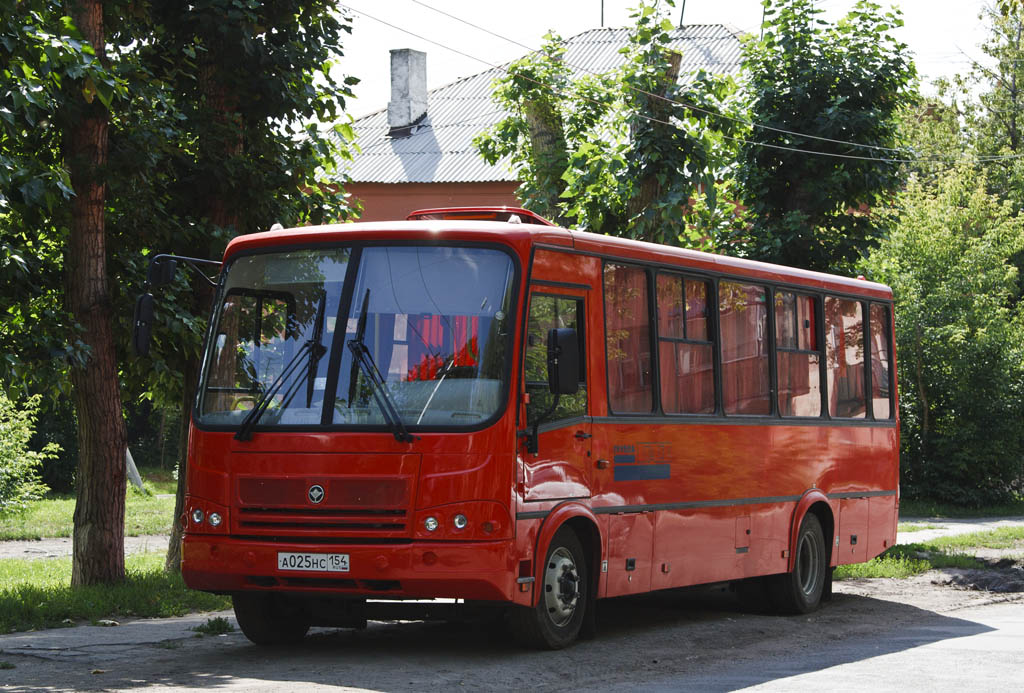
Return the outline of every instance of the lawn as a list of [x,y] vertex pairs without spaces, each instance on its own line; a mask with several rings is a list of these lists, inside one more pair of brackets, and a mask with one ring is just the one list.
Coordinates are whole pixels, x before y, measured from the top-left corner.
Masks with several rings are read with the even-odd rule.
[[983,548],[1005,549],[1024,546],[1024,527],[1016,526],[981,532],[936,538],[926,542],[896,545],[877,557],[865,563],[837,566],[834,575],[835,579],[888,577],[893,578],[909,577],[932,569],[947,568],[985,568],[971,553],[972,549]]
[[0,632],[13,632],[127,617],[171,617],[197,611],[214,611],[230,608],[230,598],[191,590],[185,587],[180,575],[169,575],[163,571],[164,553],[134,554],[126,558],[126,581],[119,585],[70,588],[71,560],[67,558],[24,560],[20,559],[1,559],[0,567]]
[[[143,494],[130,484],[126,496],[126,517],[125,536],[134,536],[169,533],[174,511],[176,482],[171,478],[169,473],[158,470],[140,470],[143,477],[148,494]],[[13,540],[31,540],[56,537],[70,537],[72,533],[75,499],[73,495],[52,495],[42,500],[33,502],[24,511],[0,516],[0,541]]]

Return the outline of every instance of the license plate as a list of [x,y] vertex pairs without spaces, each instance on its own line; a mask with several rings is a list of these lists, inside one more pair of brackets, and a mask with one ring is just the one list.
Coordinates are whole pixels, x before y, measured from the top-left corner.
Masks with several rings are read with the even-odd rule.
[[279,552],[277,561],[279,570],[311,571],[318,572],[349,572],[349,555],[334,553],[305,553]]

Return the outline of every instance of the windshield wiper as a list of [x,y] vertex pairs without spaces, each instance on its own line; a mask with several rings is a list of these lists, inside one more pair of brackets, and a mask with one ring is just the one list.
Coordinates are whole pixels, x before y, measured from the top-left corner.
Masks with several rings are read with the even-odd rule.
[[[396,440],[400,442],[412,442],[416,439],[408,431],[393,401],[376,364],[370,352],[363,341],[365,331],[370,290],[368,288],[364,295],[361,312],[355,336],[347,344],[353,355],[353,371],[358,367],[370,383],[374,397]],[[349,405],[351,408],[356,390],[356,373],[350,373]]]
[[[315,366],[328,350],[321,344],[323,329],[325,300],[326,296],[322,294],[317,310],[312,336],[302,346],[287,363],[280,373],[263,393],[243,420],[234,438],[243,441],[251,440],[253,429],[269,406],[271,401],[285,382],[291,379],[301,365],[304,357],[309,356],[306,365],[308,377],[307,396],[307,408],[311,404],[313,384],[316,371]],[[297,391],[302,378],[295,378],[282,399],[283,407],[287,407]]]

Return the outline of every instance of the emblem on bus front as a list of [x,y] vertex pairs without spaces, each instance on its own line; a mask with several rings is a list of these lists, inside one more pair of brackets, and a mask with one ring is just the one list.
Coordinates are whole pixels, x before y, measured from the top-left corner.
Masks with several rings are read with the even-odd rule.
[[308,498],[311,503],[316,504],[320,503],[325,498],[325,492],[322,486],[318,485],[314,485],[309,488],[308,494]]

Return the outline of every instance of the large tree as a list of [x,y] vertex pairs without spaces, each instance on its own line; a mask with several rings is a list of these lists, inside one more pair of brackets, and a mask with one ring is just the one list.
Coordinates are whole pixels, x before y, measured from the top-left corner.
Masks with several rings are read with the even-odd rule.
[[[123,580],[124,480],[125,429],[122,415],[107,268],[108,251],[105,223],[109,106],[117,88],[106,58],[107,38],[104,26],[104,4],[96,0],[77,0],[66,5],[46,0],[4,4],[1,21],[4,83],[0,153],[4,173],[0,181],[0,227],[4,233],[4,251],[14,270],[4,280],[15,288],[8,325],[24,324],[28,334],[22,338],[30,348],[61,342],[80,344],[68,370],[78,422],[79,456],[73,556],[72,585]],[[61,293],[55,286],[53,269],[63,267],[62,309],[51,299]],[[25,362],[16,355],[5,366],[16,375]],[[41,339],[38,328],[57,327],[58,333]],[[36,323],[32,305],[46,306]],[[26,276],[33,263],[44,277]],[[35,248],[43,252],[33,260],[28,259]],[[41,301],[37,289],[51,297]]]
[[894,208],[884,214],[892,235],[871,253],[865,268],[871,278],[892,285],[896,300],[896,339],[898,358],[902,435],[902,487],[908,495],[974,506],[1009,500],[1024,490],[1024,434],[1019,423],[1024,415],[1024,305],[1014,302],[1019,274],[1011,259],[1024,249],[1024,219],[1010,204],[987,192],[985,176],[966,164],[922,183],[916,175],[896,197]]
[[[681,55],[672,47],[672,23],[658,13],[656,3],[642,2],[633,16],[635,21],[621,66],[602,75],[574,75],[574,66],[565,63],[565,44],[558,36],[549,36],[542,50],[513,63],[496,85],[496,101],[509,115],[477,139],[477,147],[491,164],[508,155],[522,183],[518,193],[525,206],[559,222],[593,231],[671,244],[691,245],[706,240],[704,230],[696,231],[687,225],[691,198],[701,189],[714,191],[716,179],[729,162],[728,145],[722,134],[735,130],[736,120],[716,116],[728,107],[732,88],[728,79],[702,72],[680,76]],[[705,207],[715,205],[714,194],[701,196]]]
[[[217,257],[232,234],[266,229],[275,222],[297,224],[343,218],[349,210],[344,192],[322,182],[346,152],[341,143],[350,134],[342,112],[352,79],[333,80],[329,68],[350,25],[327,1],[269,3],[210,0],[201,4],[84,2],[64,4],[55,0],[0,0],[0,259],[3,294],[0,300],[0,343],[5,347],[0,369],[4,387],[57,393],[67,380],[74,381],[82,451],[77,479],[76,582],[113,581],[123,576],[124,428],[118,390],[133,407],[141,396],[184,409],[186,426],[194,389],[184,380],[194,376],[209,300],[184,277],[164,293],[152,359],[129,358],[131,302],[143,283],[148,255],[161,252]],[[177,566],[176,542],[172,542],[171,567]],[[318,123],[339,123],[322,130]],[[106,284],[109,273],[120,280]]]
[[737,173],[743,203],[749,207],[753,220],[744,252],[758,259],[817,270],[850,271],[859,257],[877,241],[883,230],[869,212],[901,185],[900,164],[895,159],[907,158],[897,139],[897,111],[910,92],[915,72],[906,48],[891,33],[903,23],[897,11],[882,13],[878,5],[859,0],[847,17],[830,26],[818,17],[822,11],[810,0],[764,0],[765,18],[762,36],[744,44],[745,89],[750,103],[749,118],[755,124],[740,151]]
[[[173,171],[165,207],[174,224],[147,245],[152,250],[220,258],[227,240],[239,233],[267,230],[276,221],[291,226],[346,218],[350,211],[345,193],[325,178],[349,152],[340,144],[352,135],[342,113],[354,79],[332,77],[331,64],[342,53],[342,39],[350,29],[350,20],[326,0],[291,0],[269,3],[211,0],[184,8],[172,4],[157,6],[151,16],[153,43],[142,53],[146,69],[169,87],[175,101],[173,117],[181,117],[181,145],[167,151],[150,171],[162,177]],[[161,309],[166,317],[152,359],[135,364],[144,370],[155,361],[162,376],[160,394],[165,402],[176,397],[182,412],[181,450],[186,451],[187,431],[199,370],[199,347],[211,295],[205,280],[193,275],[178,283]],[[178,570],[187,459],[180,460],[177,501],[167,566]]]

